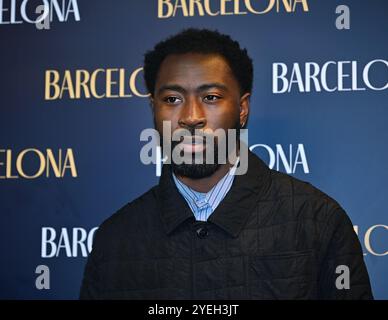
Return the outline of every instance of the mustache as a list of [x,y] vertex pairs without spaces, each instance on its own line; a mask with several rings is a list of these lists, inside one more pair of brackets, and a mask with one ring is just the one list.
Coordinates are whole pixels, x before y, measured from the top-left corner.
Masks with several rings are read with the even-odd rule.
[[205,143],[207,140],[212,139],[217,140],[217,137],[212,130],[208,129],[188,128],[178,128],[172,132],[172,143],[174,144],[178,144],[184,141],[187,143],[191,141],[191,143],[201,143],[201,142]]

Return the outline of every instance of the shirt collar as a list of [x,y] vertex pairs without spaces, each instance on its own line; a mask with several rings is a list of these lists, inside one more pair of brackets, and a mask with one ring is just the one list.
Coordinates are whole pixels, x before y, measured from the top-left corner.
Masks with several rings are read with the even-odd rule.
[[[231,188],[223,200],[209,218],[208,222],[214,223],[232,236],[237,237],[260,198],[265,196],[269,186],[270,180],[270,171],[263,161],[256,156],[252,152],[248,151],[248,170],[246,174],[242,175],[237,175]],[[171,165],[164,164],[162,169],[162,173],[157,190],[157,194],[160,206],[160,214],[166,233],[169,234],[179,225],[190,218],[194,219],[193,215],[185,200],[178,190],[173,179]]]
[[[178,190],[188,203],[191,208],[193,212],[207,205],[209,205],[212,209],[214,211],[223,199],[230,189],[234,179],[235,166],[229,170],[217,183],[213,188],[206,193],[197,192],[182,182],[172,173],[173,179]],[[239,159],[237,159],[238,164]]]

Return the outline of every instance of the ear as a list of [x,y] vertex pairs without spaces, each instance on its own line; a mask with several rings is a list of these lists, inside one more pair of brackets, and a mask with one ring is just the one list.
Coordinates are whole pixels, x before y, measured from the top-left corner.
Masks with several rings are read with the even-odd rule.
[[246,124],[248,119],[249,114],[250,102],[250,93],[245,93],[240,99],[240,124],[242,129]]

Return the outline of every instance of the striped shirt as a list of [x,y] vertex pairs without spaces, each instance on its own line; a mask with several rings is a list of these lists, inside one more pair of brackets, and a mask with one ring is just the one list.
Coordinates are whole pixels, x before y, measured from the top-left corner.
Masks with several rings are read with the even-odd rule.
[[205,193],[198,192],[194,190],[178,180],[174,173],[172,174],[175,183],[180,193],[184,198],[188,204],[195,217],[199,221],[206,221],[209,217],[215,210],[226,195],[230,189],[234,180],[235,174],[234,176],[235,167],[233,167],[209,192]]

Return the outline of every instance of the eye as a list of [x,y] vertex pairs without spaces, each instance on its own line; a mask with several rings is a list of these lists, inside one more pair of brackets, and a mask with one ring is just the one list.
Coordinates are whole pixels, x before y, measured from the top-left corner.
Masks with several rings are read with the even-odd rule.
[[162,100],[169,104],[176,104],[182,101],[181,100],[181,99],[175,96],[169,96],[165,98]]
[[222,98],[216,95],[208,95],[204,97],[205,102],[214,102]]

